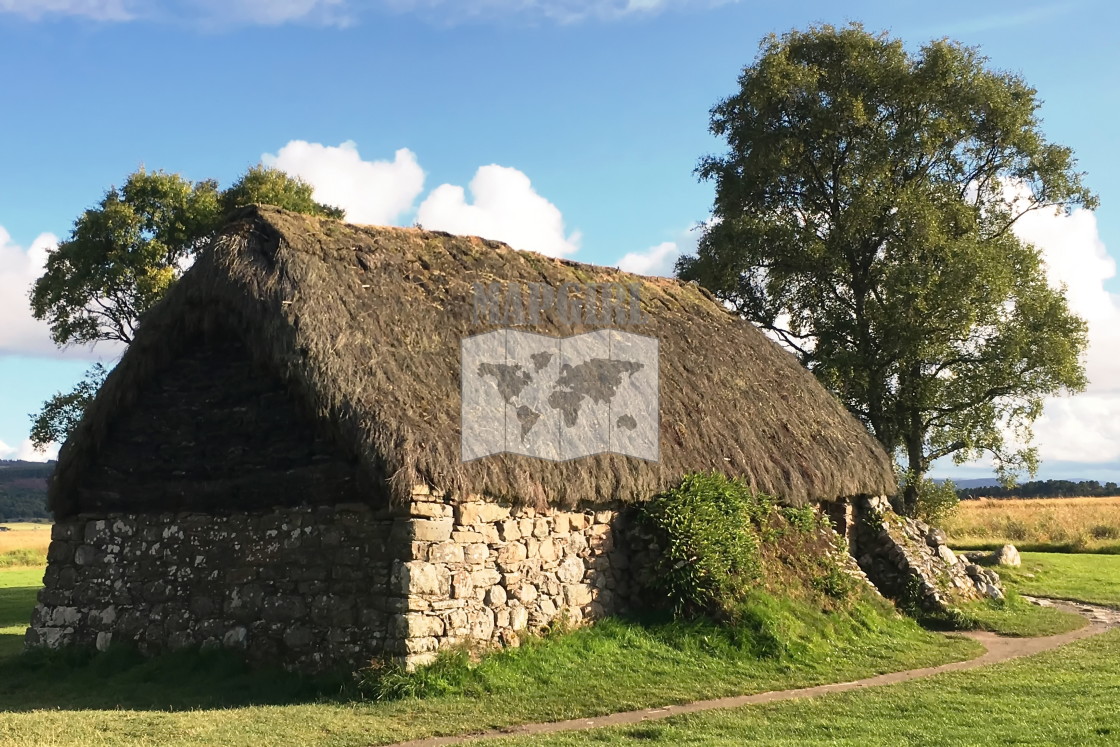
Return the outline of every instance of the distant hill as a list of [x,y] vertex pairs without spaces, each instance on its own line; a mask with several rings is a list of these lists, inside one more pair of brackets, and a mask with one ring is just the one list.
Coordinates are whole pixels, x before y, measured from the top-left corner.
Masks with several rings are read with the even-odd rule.
[[46,496],[47,480],[54,468],[55,462],[36,462],[0,460],[0,521],[8,521],[38,519],[45,519],[50,517],[46,507]]

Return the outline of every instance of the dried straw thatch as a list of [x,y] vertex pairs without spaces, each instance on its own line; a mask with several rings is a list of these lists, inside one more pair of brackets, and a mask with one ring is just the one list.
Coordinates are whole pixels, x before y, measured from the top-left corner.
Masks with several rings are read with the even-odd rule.
[[[243,209],[144,321],[136,337],[63,450],[49,493],[56,516],[81,510],[77,488],[96,459],[114,416],[130,406],[140,385],[179,354],[176,343],[209,328],[233,329],[247,342],[254,356],[281,376],[301,403],[328,425],[340,445],[396,500],[408,500],[414,485],[427,483],[458,496],[477,494],[537,504],[643,500],[690,472],[713,470],[733,475],[792,504],[894,490],[890,459],[864,428],[790,355],[694,285],[516,251],[498,242],[407,228],[360,227],[262,206]],[[660,339],[660,462],[608,454],[559,463],[503,454],[465,463],[460,460],[460,340],[488,329],[472,321],[473,282],[543,282],[557,287],[566,282],[641,282],[641,305],[651,320],[637,332]],[[590,327],[562,325],[547,314],[532,331],[561,336],[589,331]]]

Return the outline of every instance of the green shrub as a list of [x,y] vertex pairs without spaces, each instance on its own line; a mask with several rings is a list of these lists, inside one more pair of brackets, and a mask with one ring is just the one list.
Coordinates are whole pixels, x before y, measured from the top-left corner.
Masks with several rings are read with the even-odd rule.
[[667,598],[675,614],[685,617],[703,614],[726,618],[760,574],[759,539],[758,526],[768,520],[774,508],[772,499],[754,493],[742,483],[717,474],[695,474],[687,476],[679,487],[657,496],[640,509],[639,518],[655,535],[662,554],[654,571],[654,589]]
[[[939,484],[929,477],[923,477],[917,483],[917,497],[914,511],[915,518],[935,526],[939,526],[955,512],[960,502],[956,487],[950,479]],[[900,490],[905,489],[909,484],[913,474],[899,470],[898,477]]]
[[1090,528],[1089,533],[1092,538],[1097,540],[1112,539],[1120,539],[1120,527],[1112,525],[1096,525]]
[[789,524],[800,531],[807,532],[818,527],[820,514],[811,507],[807,506],[802,508],[786,507],[782,508],[781,512],[783,516]]
[[847,599],[856,590],[856,580],[842,568],[833,556],[826,556],[821,562],[823,574],[812,581],[815,588],[833,599]]

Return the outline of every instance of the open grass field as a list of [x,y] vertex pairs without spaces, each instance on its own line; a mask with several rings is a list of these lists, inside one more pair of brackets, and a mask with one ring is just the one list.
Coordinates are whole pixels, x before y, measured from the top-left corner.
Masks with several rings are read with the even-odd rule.
[[962,501],[956,511],[943,525],[952,546],[961,549],[994,549],[1005,544],[1014,544],[1021,551],[1089,553],[1094,552],[1120,554],[1120,497],[1092,497],[1055,499],[983,499]]
[[51,528],[50,524],[30,523],[2,523],[0,527],[7,527],[10,531],[0,531],[0,568],[40,566],[44,563],[50,540]]
[[678,717],[644,725],[517,739],[472,742],[478,745],[572,747],[592,744],[737,746],[747,743],[795,747],[806,745],[849,745],[853,747],[897,747],[901,745],[1112,745],[1120,742],[1120,635],[1118,630],[1040,655],[981,669],[863,691]]
[[1120,556],[1095,554],[1041,553],[1022,553],[1022,565],[1018,568],[1001,567],[997,569],[1008,588],[1023,594],[1084,601],[1120,609]]

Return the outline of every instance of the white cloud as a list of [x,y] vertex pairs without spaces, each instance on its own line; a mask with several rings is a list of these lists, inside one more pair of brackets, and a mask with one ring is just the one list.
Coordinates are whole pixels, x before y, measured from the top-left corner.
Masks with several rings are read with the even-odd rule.
[[615,265],[625,271],[643,275],[651,275],[671,277],[674,273],[676,260],[681,256],[695,254],[704,230],[713,224],[713,218],[678,234],[674,240],[663,242],[644,251],[626,253]]
[[681,255],[681,251],[676,242],[663,242],[643,252],[630,252],[623,256],[617,263],[618,268],[625,271],[641,275],[649,275],[672,276],[675,260]]
[[134,17],[123,0],[0,0],[0,13],[8,13],[18,15],[31,20],[37,20],[51,16],[77,16],[99,21],[127,21]]
[[469,186],[473,202],[468,202],[463,187],[447,184],[441,185],[431,192],[417,210],[417,221],[426,228],[460,234],[475,235],[504,242],[515,248],[534,251],[551,256],[568,256],[578,251],[580,240],[579,232],[566,233],[562,212],[534,190],[528,177],[519,170],[492,164],[478,169]]
[[[1021,238],[1034,244],[1042,253],[1050,280],[1056,286],[1064,283],[1070,308],[1087,321],[1089,328],[1089,346],[1084,361],[1089,382],[1085,392],[1074,396],[1049,397],[1045,402],[1044,413],[1034,424],[1035,440],[1042,463],[1040,473],[1048,475],[1048,465],[1061,463],[1065,472],[1085,464],[1081,477],[1092,480],[1100,469],[1115,470],[1120,460],[1120,358],[1115,351],[1120,350],[1120,296],[1106,290],[1105,282],[1116,274],[1116,262],[1109,254],[1099,235],[1095,213],[1078,209],[1068,216],[1040,210],[1026,214],[1016,223],[1015,232]],[[992,466],[991,460],[986,457],[960,467],[939,465],[938,475]]]
[[26,250],[12,243],[10,235],[0,226],[0,334],[0,355],[9,354],[54,355],[58,352],[50,337],[48,324],[32,318],[29,302],[29,293],[34,282],[43,272],[48,252],[57,246],[58,238],[50,233],[40,234]]
[[1089,384],[1085,392],[1074,397],[1052,398],[1047,401],[1044,415],[1036,424],[1040,454],[1044,460],[1091,463],[1120,460],[1120,357],[1115,352],[1120,349],[1120,297],[1105,289],[1105,282],[1116,274],[1116,264],[1100,238],[1095,214],[1085,210],[1077,210],[1068,217],[1040,211],[1027,214],[1016,224],[1016,234],[1040,248],[1052,282],[1066,284],[1069,303],[1073,311],[1085,318],[1089,326],[1089,347],[1085,360]]
[[406,148],[397,149],[392,161],[363,161],[354,142],[347,141],[336,147],[294,139],[287,144],[275,155],[266,153],[262,157],[263,163],[304,179],[313,186],[315,200],[343,208],[350,223],[393,225],[402,215],[410,210],[423,189],[424,173],[412,152]]
[[0,440],[0,459],[42,462],[56,460],[58,456],[59,445],[54,443],[49,444],[47,449],[42,452],[35,450],[30,439],[25,439],[19,448],[9,446]]
[[33,284],[44,272],[47,256],[58,244],[58,238],[50,233],[41,233],[26,250],[12,242],[9,233],[0,225],[0,355],[25,355],[97,360],[117,354],[122,348],[115,343],[100,343],[96,346],[74,346],[60,351],[52,341],[47,323],[34,319],[31,313],[29,297]]

